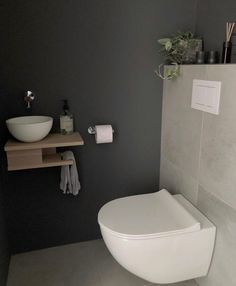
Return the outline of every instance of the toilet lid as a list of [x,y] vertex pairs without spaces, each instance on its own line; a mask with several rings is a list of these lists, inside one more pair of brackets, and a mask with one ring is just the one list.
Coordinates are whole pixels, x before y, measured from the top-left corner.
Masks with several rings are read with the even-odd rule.
[[114,200],[104,205],[99,212],[98,217],[98,221],[101,227],[105,228],[117,235],[135,238],[154,237],[168,236],[176,234],[196,231],[200,230],[200,223],[166,190],[162,190],[156,193],[142,195],[132,196]]

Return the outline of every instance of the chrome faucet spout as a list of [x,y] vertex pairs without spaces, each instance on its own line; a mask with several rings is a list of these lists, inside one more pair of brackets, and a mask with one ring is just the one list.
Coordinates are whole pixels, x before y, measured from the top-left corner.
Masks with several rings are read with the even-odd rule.
[[31,91],[26,91],[24,96],[24,100],[27,104],[27,109],[30,109],[31,107],[31,102],[34,101],[35,97],[35,94]]

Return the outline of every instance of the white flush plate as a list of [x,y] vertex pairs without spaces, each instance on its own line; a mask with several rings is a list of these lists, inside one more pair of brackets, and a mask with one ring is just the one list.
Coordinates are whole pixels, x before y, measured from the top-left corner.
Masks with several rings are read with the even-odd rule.
[[221,82],[219,81],[213,81],[197,80],[193,80],[192,99],[191,107],[195,109],[218,115],[219,113],[220,98],[221,92]]

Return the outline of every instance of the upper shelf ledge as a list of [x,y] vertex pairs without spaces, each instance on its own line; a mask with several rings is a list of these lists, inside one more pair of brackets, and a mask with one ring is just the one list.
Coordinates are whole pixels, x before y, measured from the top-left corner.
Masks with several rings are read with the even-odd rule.
[[44,149],[49,148],[64,147],[75,146],[84,145],[84,142],[81,136],[78,132],[74,132],[73,134],[69,135],[64,135],[57,133],[53,133],[49,134],[46,138],[40,141],[32,143],[28,143],[20,142],[16,140],[12,139],[8,140],[4,148],[5,151],[18,151],[23,150]]

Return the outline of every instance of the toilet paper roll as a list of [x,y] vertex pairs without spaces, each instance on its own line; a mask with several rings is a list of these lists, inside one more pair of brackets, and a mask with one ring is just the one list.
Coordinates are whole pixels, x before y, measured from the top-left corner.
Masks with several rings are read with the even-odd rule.
[[106,143],[112,143],[113,141],[113,130],[111,125],[96,125],[95,128],[96,133],[95,134],[95,139],[97,144]]

